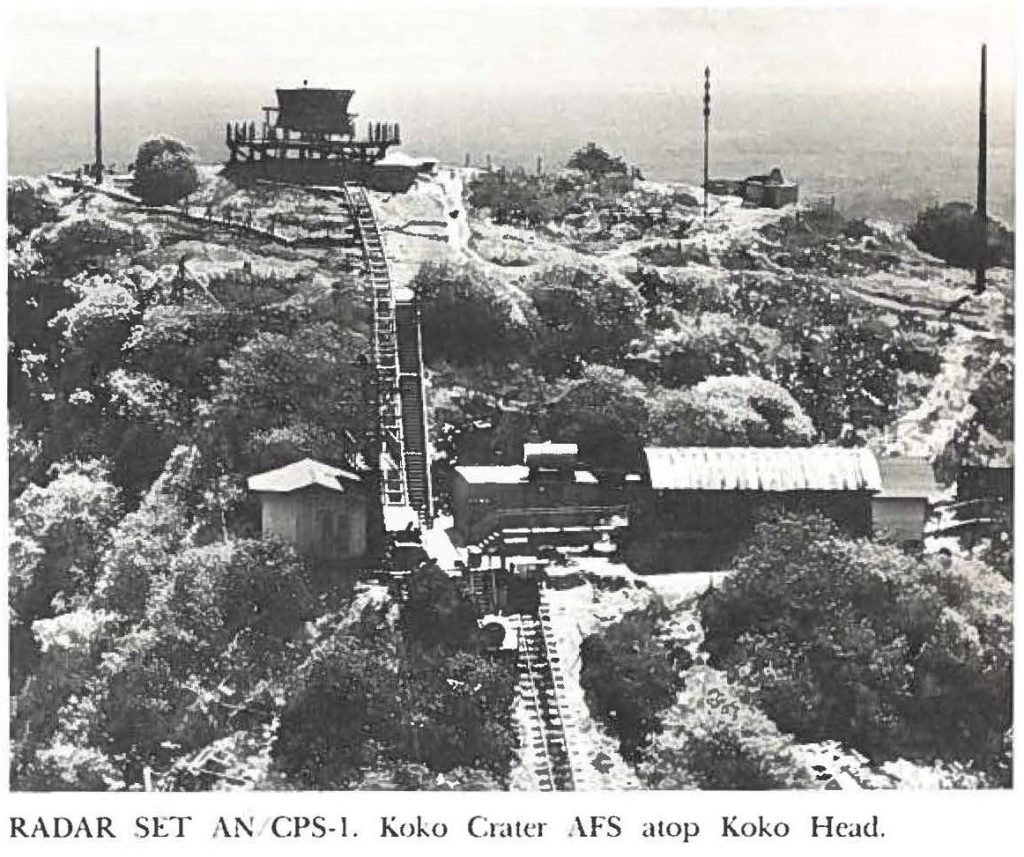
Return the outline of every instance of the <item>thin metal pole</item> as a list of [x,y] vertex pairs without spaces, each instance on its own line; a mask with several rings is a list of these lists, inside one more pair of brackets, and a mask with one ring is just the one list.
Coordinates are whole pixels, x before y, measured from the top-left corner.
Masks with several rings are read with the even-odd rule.
[[703,164],[703,216],[706,220],[708,208],[709,162],[709,130],[710,108],[710,69],[706,66],[704,72],[704,96],[703,103],[704,139]]
[[95,180],[97,184],[101,184],[103,180],[102,130],[101,107],[101,80],[100,49],[97,45],[95,49],[95,104],[94,121],[95,143]]
[[977,260],[975,290],[980,295],[986,288],[987,240],[987,46],[983,43],[981,50],[979,105],[979,139],[977,189]]

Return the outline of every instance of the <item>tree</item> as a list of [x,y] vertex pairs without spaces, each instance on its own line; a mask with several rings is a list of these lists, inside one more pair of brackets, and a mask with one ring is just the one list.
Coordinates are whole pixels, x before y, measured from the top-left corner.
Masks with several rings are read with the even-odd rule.
[[196,447],[181,445],[169,456],[162,472],[145,494],[138,508],[121,519],[110,535],[110,545],[103,557],[92,599],[94,606],[101,607],[130,622],[141,620],[152,589],[166,580],[173,555],[194,543],[197,534],[212,516],[211,502],[204,489],[204,463]]
[[757,525],[753,536],[733,562],[734,575],[700,599],[707,650],[732,679],[750,688],[758,704],[779,727],[804,741],[838,739],[878,762],[902,756],[917,761],[966,762],[983,771],[997,768],[1003,755],[1003,736],[1010,723],[1010,582],[982,566],[953,573],[932,562],[921,562],[886,544],[840,538],[823,518],[785,514]]
[[12,689],[16,691],[12,699],[11,733],[12,743],[12,783],[16,789],[45,790],[43,783],[52,779],[62,780],[66,784],[52,788],[73,788],[84,768],[91,768],[96,757],[88,749],[73,746],[67,737],[60,734],[63,725],[62,710],[71,697],[85,694],[102,653],[109,647],[116,622],[115,616],[82,607],[32,623],[31,630],[37,656],[31,664],[31,672],[22,684],[20,673],[28,664],[12,652]]
[[445,360],[462,365],[477,365],[481,363],[503,364],[529,350],[536,335],[537,321],[536,312],[529,299],[522,291],[473,267],[426,263],[420,267],[412,285],[421,306],[424,356],[429,366]]
[[140,145],[135,160],[133,190],[147,205],[165,205],[173,203],[195,191],[200,183],[193,151],[183,143],[172,138],[161,136],[145,141]]
[[650,407],[645,388],[636,380],[617,369],[596,365],[585,368],[580,379],[564,384],[564,393],[559,394],[548,407],[543,423],[547,436],[557,441],[578,443],[581,458],[600,467],[621,470],[635,469],[640,459],[641,450],[649,435]]
[[53,615],[55,598],[65,603],[90,594],[97,576],[101,557],[110,542],[110,529],[118,519],[121,511],[120,491],[110,482],[105,465],[98,461],[73,461],[55,465],[51,471],[53,479],[44,487],[31,484],[12,504],[10,558],[10,605],[21,621],[29,624],[36,619]]
[[13,177],[8,180],[7,193],[7,209],[9,222],[21,232],[26,233],[42,225],[58,218],[60,207],[51,184],[48,180],[22,177]]
[[202,649],[215,657],[230,648],[235,654],[231,670],[243,670],[245,663],[254,663],[254,670],[261,670],[260,656],[268,649],[274,650],[300,633],[304,622],[314,618],[316,604],[309,571],[290,546],[265,539],[242,539],[189,548],[173,556],[166,583],[152,592],[146,608],[146,621],[155,628],[165,630],[173,627],[193,650]]
[[194,306],[178,306],[158,305],[147,308],[123,350],[133,366],[182,391],[189,402],[209,398],[223,372],[225,361],[242,344],[257,332],[257,320],[254,316],[225,308],[202,304]]
[[384,644],[368,643],[348,635],[338,635],[319,647],[313,658],[302,670],[282,712],[278,738],[272,752],[279,767],[305,789],[345,788],[360,779],[362,768],[370,766],[375,756],[374,743],[391,743],[402,715],[403,695],[399,665]]
[[479,611],[458,582],[453,579],[435,565],[415,571],[410,580],[408,595],[402,608],[398,626],[409,643],[424,648],[443,646],[450,649],[469,647],[478,630]]
[[230,471],[248,473],[289,463],[265,454],[269,432],[290,427],[302,427],[306,437],[320,439],[316,447],[306,451],[307,455],[336,463],[350,460],[363,449],[372,424],[371,377],[366,355],[369,346],[364,337],[327,321],[309,325],[292,335],[259,332],[221,364],[222,376],[210,405],[205,444],[208,450],[214,450]]
[[588,142],[585,146],[575,151],[568,160],[567,166],[572,169],[578,169],[592,177],[598,177],[614,173],[627,174],[627,167],[621,157],[613,156],[593,142]]
[[809,444],[815,434],[813,424],[793,397],[777,384],[751,376],[725,376],[709,378],[686,391],[666,391],[653,397],[651,412],[651,434],[654,444],[670,446],[797,446]]
[[17,774],[17,779],[12,778],[12,789],[33,792],[77,791],[97,792],[122,790],[125,784],[117,767],[106,754],[96,748],[71,744],[59,738],[47,746],[38,750],[33,757]]
[[608,724],[619,739],[621,752],[626,760],[635,761],[648,736],[661,730],[661,713],[670,706],[683,685],[681,672],[690,666],[690,655],[684,650],[670,650],[654,636],[659,616],[655,610],[631,611],[600,634],[589,635],[580,645],[581,681],[589,708],[598,719]]

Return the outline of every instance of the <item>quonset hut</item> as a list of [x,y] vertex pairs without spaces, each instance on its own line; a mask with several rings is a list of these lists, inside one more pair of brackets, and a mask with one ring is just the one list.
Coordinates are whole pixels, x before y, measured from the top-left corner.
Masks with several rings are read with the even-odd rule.
[[356,115],[348,110],[354,90],[304,87],[296,89],[276,89],[277,105],[263,107],[263,122],[249,121],[227,123],[225,140],[229,153],[228,172],[297,183],[333,185],[357,182],[373,189],[395,192],[406,191],[413,183],[422,165],[408,159],[388,159],[388,150],[401,142],[399,122],[370,121],[365,126],[365,136],[360,136],[356,126]]

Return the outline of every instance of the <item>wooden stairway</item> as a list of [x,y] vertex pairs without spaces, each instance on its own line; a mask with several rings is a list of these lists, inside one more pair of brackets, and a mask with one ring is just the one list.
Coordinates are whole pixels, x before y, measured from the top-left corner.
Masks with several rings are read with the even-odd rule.
[[399,362],[399,380],[403,423],[405,467],[409,502],[426,521],[432,518],[432,508],[425,400],[424,395],[421,332],[417,307],[411,302],[398,302],[396,306],[396,327]]

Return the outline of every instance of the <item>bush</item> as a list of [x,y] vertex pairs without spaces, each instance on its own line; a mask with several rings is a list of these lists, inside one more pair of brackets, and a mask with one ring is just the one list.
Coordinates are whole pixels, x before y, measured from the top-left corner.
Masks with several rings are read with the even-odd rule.
[[628,344],[640,333],[645,305],[636,286],[625,278],[594,267],[555,266],[539,272],[528,287],[542,324],[540,342],[546,369],[558,374],[575,361],[598,362],[614,364],[621,358]]
[[446,361],[462,365],[476,365],[480,363],[502,363],[520,356],[532,346],[537,324],[536,313],[528,297],[515,286],[493,278],[469,266],[458,267],[429,263],[422,265],[411,285],[419,300],[422,312],[424,359],[429,364]]
[[282,769],[306,788],[345,788],[360,783],[368,770],[380,772],[371,781],[385,780],[409,786],[424,782],[422,776],[409,778],[407,765],[425,765],[435,774],[458,770],[460,777],[472,780],[469,768],[501,781],[507,777],[515,741],[510,716],[514,678],[506,667],[478,655],[426,653],[396,659],[395,653],[382,641],[361,640],[340,635],[318,649],[315,658],[299,678],[299,688],[291,694],[283,713],[274,755]]
[[636,761],[640,748],[651,734],[661,730],[661,713],[672,704],[683,685],[681,671],[690,667],[690,656],[685,650],[673,651],[655,637],[659,615],[654,609],[630,612],[602,633],[585,637],[580,646],[581,682],[589,708],[596,718],[609,726],[619,739],[621,752],[626,759]]
[[156,241],[151,229],[138,229],[102,215],[76,214],[42,229],[33,242],[41,258],[55,269],[56,273],[68,275],[91,269],[106,269],[114,257],[146,250],[155,245]]
[[60,207],[50,183],[43,179],[33,179],[22,177],[15,177],[8,180],[7,197],[7,209],[9,222],[22,232],[28,232],[43,224],[57,219]]
[[715,662],[752,690],[761,708],[783,729],[806,741],[836,739],[862,752],[876,762],[901,757],[929,763],[935,760],[970,763],[983,772],[1000,764],[1004,731],[1009,727],[1012,654],[1010,642],[1010,583],[993,571],[976,567],[951,572],[915,559],[888,545],[840,538],[824,519],[810,516],[784,515],[758,525],[750,541],[733,562],[735,574],[700,600],[707,647]]
[[199,184],[199,177],[192,150],[180,141],[163,136],[143,142],[139,147],[135,161],[133,191],[148,205],[165,205],[173,203],[195,191]]
[[[976,213],[970,204],[965,202],[952,202],[930,207],[919,213],[916,221],[909,230],[909,238],[921,249],[957,267],[974,268],[978,262],[979,240]],[[1012,268],[1014,264],[1014,233],[1001,224],[989,218],[986,225],[987,264]]]
[[536,227],[554,221],[560,221],[569,211],[575,202],[578,192],[571,188],[566,188],[553,184],[544,177],[528,176],[524,174],[508,174],[502,171],[482,173],[471,180],[468,186],[468,202],[476,210],[487,209],[497,224],[524,224]]
[[44,487],[30,484],[12,505],[9,579],[11,608],[25,623],[54,613],[53,600],[58,597],[64,602],[91,594],[97,576],[101,556],[110,543],[110,529],[121,513],[120,495],[100,461],[62,463],[54,466],[52,480]]
[[650,407],[646,390],[638,381],[619,370],[600,365],[586,366],[579,381],[568,382],[565,390],[549,407],[543,422],[546,436],[560,441],[577,443],[581,458],[599,467],[611,469],[632,470],[639,464],[642,447],[648,438]]
[[675,706],[663,715],[664,729],[642,748],[638,773],[648,787],[662,789],[748,790],[815,788],[814,776],[794,753],[795,744],[791,736],[781,734],[775,724],[757,709],[742,703],[713,707],[703,704],[693,707]]
[[583,147],[575,151],[568,160],[566,166],[571,169],[577,169],[592,177],[602,176],[610,174],[627,174],[627,166],[621,157],[613,156],[593,142],[589,142]]
[[654,444],[670,446],[802,446],[810,443],[815,434],[812,422],[794,398],[783,388],[769,381],[749,376],[710,377],[688,390],[667,392],[654,400],[651,416],[651,436]]
[[424,648],[443,646],[450,648],[464,648],[469,646],[478,629],[479,611],[463,590],[460,584],[437,567],[433,566],[418,571],[411,576],[408,597],[402,608],[399,623],[399,627],[407,641]]

